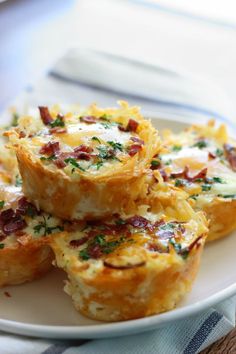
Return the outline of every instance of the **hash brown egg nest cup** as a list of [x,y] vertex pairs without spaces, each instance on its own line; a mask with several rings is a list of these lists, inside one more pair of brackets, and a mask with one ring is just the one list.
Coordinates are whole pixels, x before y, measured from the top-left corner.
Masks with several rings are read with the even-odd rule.
[[236,142],[229,137],[225,125],[216,126],[213,120],[206,125],[193,125],[177,135],[168,130],[164,131],[163,136],[164,144],[166,148],[157,156],[151,161],[152,169],[161,172],[165,182],[174,187],[179,188],[188,195],[188,200],[196,211],[203,210],[210,222],[209,227],[209,235],[206,241],[211,241],[226,236],[236,228]]
[[0,163],[0,287],[5,286],[19,284],[36,279],[49,271],[52,267],[53,253],[50,247],[47,243],[49,234],[63,229],[59,220],[47,214],[40,211],[24,197],[20,184],[21,182],[17,168],[16,159],[12,152],[4,147],[4,142],[1,138],[0,143],[1,160]]
[[77,114],[69,113],[61,114],[59,107],[54,107],[49,111],[47,107],[39,107],[41,113],[33,117],[27,116],[19,118],[19,126],[7,133],[16,152],[20,171],[23,181],[23,190],[27,198],[45,211],[64,219],[100,218],[113,213],[120,212],[146,193],[147,189],[145,174],[153,155],[159,152],[160,144],[158,133],[150,123],[141,116],[137,107],[129,107],[127,103],[120,101],[120,108],[102,109],[94,105]]
[[93,319],[104,321],[118,321],[139,318],[159,313],[173,309],[180,300],[191,288],[197,272],[200,258],[207,232],[207,222],[202,212],[195,213],[188,203],[175,193],[167,206],[160,201],[157,203],[155,198],[153,205],[140,205],[135,214],[125,215],[116,215],[102,220],[82,222],[79,228],[75,231],[58,233],[51,237],[51,245],[55,255],[55,265],[64,270],[69,277],[64,290],[71,296],[76,309],[84,315]]

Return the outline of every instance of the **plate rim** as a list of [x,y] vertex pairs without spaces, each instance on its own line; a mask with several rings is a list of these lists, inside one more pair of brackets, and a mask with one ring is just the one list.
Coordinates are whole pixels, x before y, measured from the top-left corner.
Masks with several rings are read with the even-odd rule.
[[[169,323],[193,316],[236,294],[236,282],[214,294],[207,297],[203,300],[197,301],[193,304],[178,308],[159,314],[147,317],[124,321],[108,323],[101,322],[96,324],[67,326],[61,325],[39,325],[35,324],[3,319],[0,318],[0,330],[16,334],[38,337],[68,339],[84,338],[85,339],[106,338],[134,334],[160,328],[165,326]],[[180,123],[184,125],[188,125],[187,119],[179,116],[161,112],[145,111],[144,115],[151,119]]]

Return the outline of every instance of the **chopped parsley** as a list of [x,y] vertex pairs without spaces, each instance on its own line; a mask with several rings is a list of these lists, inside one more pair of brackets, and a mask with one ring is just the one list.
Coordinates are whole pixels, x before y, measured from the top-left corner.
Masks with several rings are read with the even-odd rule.
[[0,249],[3,249],[5,247],[4,243],[0,243]]
[[118,150],[123,151],[123,145],[120,143],[112,141],[107,141],[107,142],[114,150]]
[[22,186],[22,180],[19,175],[16,175],[15,180],[15,186],[18,187]]
[[177,152],[181,150],[182,148],[183,147],[179,145],[175,145],[172,147],[172,151]]
[[2,209],[4,207],[5,203],[4,199],[3,201],[2,199],[0,202],[0,209]]
[[169,244],[171,244],[174,248],[176,252],[177,253],[181,255],[183,259],[186,259],[188,257],[189,251],[188,249],[182,249],[182,247],[180,243],[176,242],[177,241],[173,238],[172,238],[170,239],[169,240]]
[[154,167],[159,167],[161,163],[160,162],[159,160],[152,160],[151,162],[151,166]]
[[171,164],[172,162],[172,160],[170,159],[168,160],[164,163],[166,166],[167,166]]
[[206,148],[208,145],[206,141],[204,140],[199,140],[199,141],[195,143],[192,147],[198,147],[200,149]]
[[88,253],[88,250],[86,249],[84,249],[80,251],[79,254],[80,258],[84,260],[86,260],[90,259],[90,257]]
[[12,118],[11,125],[12,127],[16,127],[18,125],[19,115],[19,114],[15,112],[12,114]]
[[95,136],[94,135],[91,139],[91,140],[96,141],[100,144],[101,144],[101,142],[99,138]]
[[194,200],[197,200],[197,196],[198,198],[199,194],[194,194],[188,197],[192,199]]
[[98,162],[92,165],[93,166],[95,166],[98,171],[103,165],[103,162],[102,161],[98,161]]
[[218,177],[213,177],[212,180],[214,183],[218,183],[222,184],[226,183],[222,178]]
[[216,196],[221,197],[227,199],[235,199],[236,198],[236,194],[229,195],[225,195],[219,194]]
[[202,187],[202,191],[210,191],[212,186],[210,185],[212,184],[204,184],[200,187]]
[[50,124],[50,125],[52,128],[57,127],[64,127],[65,125],[65,123],[62,116],[60,115],[58,115],[55,120],[51,123]]
[[44,156],[40,157],[40,160],[43,161],[51,161],[56,159],[55,155],[50,155],[52,156],[46,157]]
[[91,240],[87,246],[79,252],[79,257],[84,260],[89,260],[87,259],[93,258],[92,253],[94,247],[98,247],[99,245],[99,251],[103,254],[108,254],[113,252],[115,248],[119,246],[121,243],[125,241],[125,238],[121,236],[119,239],[117,239],[110,241],[106,241],[106,236],[102,234],[98,234]]
[[224,155],[224,151],[222,150],[223,149],[217,148],[215,152],[215,155],[219,157],[222,157]]
[[175,185],[176,187],[185,186],[187,185],[187,181],[183,179],[176,179],[175,181]]
[[110,159],[110,158],[114,159],[114,151],[112,150],[107,146],[100,146],[96,149],[98,149],[99,153],[98,157],[102,159]]
[[43,220],[39,222],[40,223],[33,227],[34,231],[34,233],[39,234],[41,232],[43,232],[43,236],[45,236],[52,233],[52,232],[57,230],[59,231],[63,231],[64,229],[63,227],[59,225],[57,226],[48,226],[47,222],[45,217],[43,215]]
[[75,168],[77,168],[81,170],[81,171],[85,171],[86,170],[82,167],[81,166],[76,160],[77,159],[72,158],[68,158],[64,160],[65,162],[73,166],[74,168],[72,170],[72,174],[75,170]]
[[113,126],[117,125],[117,123],[113,122],[111,122],[107,120],[107,121],[102,122],[100,123],[105,129],[109,129]]

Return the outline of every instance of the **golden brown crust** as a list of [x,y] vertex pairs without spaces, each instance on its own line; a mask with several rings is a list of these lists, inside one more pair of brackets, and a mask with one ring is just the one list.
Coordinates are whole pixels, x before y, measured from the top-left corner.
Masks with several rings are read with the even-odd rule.
[[54,257],[52,252],[49,246],[43,242],[35,240],[33,242],[32,240],[23,245],[20,244],[12,246],[6,247],[0,250],[0,287],[10,285],[21,284],[39,278],[50,270],[52,266],[52,261]]
[[[34,203],[45,211],[62,218],[67,219],[72,219],[95,218],[102,217],[124,210],[138,198],[143,196],[146,192],[147,185],[145,181],[145,174],[152,158],[159,150],[160,143],[157,131],[152,127],[151,123],[143,118],[135,107],[131,108],[124,102],[118,110],[108,110],[119,117],[113,118],[117,125],[123,121],[126,125],[129,118],[134,118],[127,113],[133,112],[134,116],[138,123],[137,135],[143,142],[141,150],[133,156],[126,153],[126,157],[122,160],[113,164],[109,167],[91,173],[89,169],[83,171],[78,170],[73,175],[66,170],[55,168],[55,165],[48,165],[43,162],[37,154],[32,151],[30,138],[21,139],[16,132],[10,133],[12,143],[16,152],[20,171],[23,181],[23,190],[25,195]],[[92,113],[96,112],[97,108],[93,107]],[[45,135],[50,139],[50,134]]]

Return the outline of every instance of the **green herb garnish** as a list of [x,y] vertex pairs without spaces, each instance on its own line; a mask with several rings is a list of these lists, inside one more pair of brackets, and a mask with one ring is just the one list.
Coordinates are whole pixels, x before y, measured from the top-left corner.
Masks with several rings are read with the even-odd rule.
[[114,150],[118,150],[123,151],[123,145],[120,143],[112,141],[107,141],[107,142]]
[[151,166],[154,167],[159,167],[161,163],[160,162],[159,160],[152,160],[151,162]]
[[162,230],[173,231],[176,227],[177,225],[173,223],[169,222],[170,223],[167,223],[163,225],[160,226],[161,231]]
[[175,186],[178,187],[182,186],[186,186],[187,182],[186,180],[182,179],[176,179],[175,182]]
[[4,199],[3,201],[2,199],[0,202],[0,209],[2,209],[4,207],[5,203]]
[[48,226],[47,222],[45,217],[43,215],[43,220],[39,222],[40,223],[33,227],[34,231],[34,233],[35,233],[39,234],[42,230],[43,234],[43,236],[45,236],[52,233],[52,232],[57,230],[59,231],[63,231],[64,229],[63,227],[59,225],[57,226]]
[[99,153],[98,157],[102,159],[114,159],[114,151],[112,150],[107,146],[100,146],[96,149],[98,149]]
[[222,150],[223,149],[217,148],[215,152],[215,155],[219,157],[222,157],[224,155],[224,151]]
[[210,191],[212,187],[211,184],[204,184],[200,187],[202,187],[202,191]]
[[52,128],[57,127],[64,127],[65,125],[65,123],[63,117],[60,115],[58,115],[55,120],[51,123],[50,124],[50,125]]
[[219,194],[216,196],[221,197],[227,199],[235,199],[236,198],[236,194],[229,195],[225,195]]
[[84,260],[88,260],[90,257],[88,253],[88,250],[86,249],[84,249],[80,251],[79,254],[80,258]]
[[188,197],[195,200],[197,200],[197,197],[200,195],[198,194],[194,194]]
[[52,156],[46,157],[44,156],[40,157],[40,160],[43,161],[51,161],[56,159],[55,155],[50,155]]
[[175,145],[172,147],[172,151],[177,152],[181,150],[182,148],[183,147],[179,145]]
[[197,148],[202,149],[208,146],[207,142],[204,140],[200,140],[193,145],[191,146],[194,147],[199,147]]
[[95,136],[94,135],[91,139],[91,140],[96,141],[101,144],[101,142],[99,138]]
[[22,186],[22,180],[20,176],[18,175],[16,175],[15,180],[15,186],[18,187]]
[[5,246],[3,243],[0,243],[0,249],[3,249]]
[[18,113],[14,112],[12,115],[12,119],[11,124],[12,127],[16,127],[18,124],[19,117],[20,117]]
[[70,164],[74,167],[72,170],[72,174],[75,170],[74,168],[77,168],[81,170],[81,171],[85,171],[85,169],[81,167],[81,165],[75,160],[77,159],[72,158],[68,158],[64,160],[66,163]]

